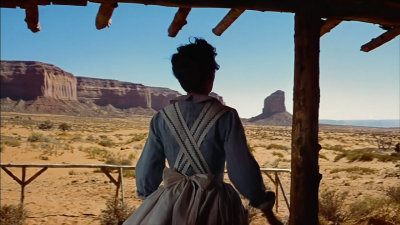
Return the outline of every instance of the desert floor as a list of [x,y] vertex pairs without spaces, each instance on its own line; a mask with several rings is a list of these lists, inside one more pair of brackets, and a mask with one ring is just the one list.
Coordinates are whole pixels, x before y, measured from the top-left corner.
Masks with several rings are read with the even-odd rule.
[[[137,116],[129,118],[101,118],[35,114],[2,113],[1,118],[1,163],[82,164],[127,163],[134,165],[139,157],[147,136],[150,118],[145,116]],[[346,209],[356,202],[361,202],[366,198],[383,198],[390,188],[400,186],[400,156],[393,156],[395,144],[400,142],[400,130],[356,127],[321,126],[319,137],[322,148],[319,159],[320,172],[323,176],[320,185],[320,193],[332,191],[338,196],[346,196],[340,199],[343,203],[342,208]],[[115,195],[116,188],[106,175],[97,169],[67,168],[50,168],[25,187],[25,206],[28,211],[28,217],[25,224],[100,224],[101,211],[105,209],[107,200]],[[290,169],[291,127],[256,126],[244,124],[250,149],[261,167]],[[20,200],[21,186],[1,169],[1,204],[18,204]],[[136,187],[133,172],[127,173],[124,179],[124,189],[125,201],[131,206],[137,207],[142,202],[135,194]],[[286,222],[289,213],[281,190],[279,190],[278,216]],[[290,199],[290,173],[279,173],[287,198]],[[250,208],[251,224],[266,224],[265,218],[256,210]],[[393,143],[389,149],[377,149],[379,140]],[[265,184],[273,190],[276,188],[267,175],[263,175]],[[9,168],[17,177],[21,178],[21,168]],[[40,168],[28,168],[26,178],[30,177]],[[113,172],[112,176],[117,177],[117,173]],[[224,179],[229,182],[228,175]],[[274,178],[274,173],[268,173]]]

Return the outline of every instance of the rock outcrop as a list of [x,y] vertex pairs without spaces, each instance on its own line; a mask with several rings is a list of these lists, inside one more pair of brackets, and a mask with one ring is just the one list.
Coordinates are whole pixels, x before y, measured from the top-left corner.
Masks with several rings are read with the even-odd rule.
[[156,110],[158,110],[168,105],[170,100],[180,95],[179,92],[166,88],[143,86],[145,85],[127,82],[123,82],[115,80],[81,77],[77,77],[78,83],[78,101],[85,102],[91,101],[97,105],[102,106],[111,105],[116,108],[122,109],[126,109],[134,107],[150,108]]
[[42,97],[65,100],[77,100],[77,78],[70,73],[66,72],[55,66],[38,62],[28,61],[1,61],[1,98],[8,97],[13,100],[17,100],[21,99],[26,100],[33,100],[39,97]]
[[255,117],[250,118],[247,122],[263,125],[282,125],[287,126],[291,125],[292,121],[292,115],[286,111],[285,102],[285,94],[282,90],[278,90],[269,96],[264,100],[264,106],[261,114]]
[[215,98],[220,101],[223,105],[226,105],[223,99],[223,97],[214,92],[211,92],[210,95],[211,96]]
[[[1,105],[3,111],[27,112],[32,113],[47,113],[77,115],[88,116],[97,116],[102,115],[107,116],[122,116],[130,114],[152,114],[161,109],[169,104],[171,99],[175,98],[181,94],[171,89],[159,87],[149,87],[144,85],[114,80],[83,77],[77,77],[53,65],[39,62],[29,61],[1,61]],[[219,100],[223,103],[223,98],[215,93],[210,94]]]
[[151,114],[169,104],[170,100],[180,95],[179,92],[166,88],[150,87],[139,84],[114,80],[80,77],[76,77],[72,74],[64,71],[56,66],[39,62],[27,61],[1,61],[1,98],[2,110],[8,111],[27,112],[39,112],[63,114],[86,115],[110,115],[135,113],[144,114]]

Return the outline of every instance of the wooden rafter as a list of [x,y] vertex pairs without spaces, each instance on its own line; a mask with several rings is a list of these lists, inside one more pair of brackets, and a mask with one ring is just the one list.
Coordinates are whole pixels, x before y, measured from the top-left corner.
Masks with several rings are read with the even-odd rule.
[[[335,18],[345,20],[352,20],[385,25],[390,26],[400,26],[400,12],[398,0],[366,1],[351,1],[326,0],[320,1],[317,9],[321,18]],[[201,0],[203,1],[192,0],[117,0],[117,2],[124,3],[133,3],[149,5],[158,5],[172,7],[195,8],[237,8],[249,10],[285,12],[295,13],[299,8],[299,0],[237,0],[233,1],[227,0]],[[57,4],[61,3],[71,5],[85,5],[87,2],[104,3],[109,1],[107,0],[36,0],[34,4],[42,5]],[[10,8],[20,7],[25,2],[18,0],[1,0],[0,7],[12,7]]]
[[115,8],[119,6],[118,5],[116,2],[109,2],[105,3],[101,3],[100,7],[96,17],[96,21],[95,24],[97,29],[102,29],[111,25],[111,17]]
[[400,27],[399,27],[389,30],[376,38],[373,39],[369,42],[365,44],[361,47],[361,51],[368,52],[382,45],[400,35]]
[[343,21],[339,19],[335,19],[329,18],[328,19],[324,21],[322,27],[321,25],[320,36],[322,36],[327,33],[331,31],[331,30],[342,22]]
[[220,36],[235,20],[246,10],[242,9],[231,9],[228,13],[213,30],[212,30],[215,35]]
[[175,16],[168,29],[168,36],[171,37],[175,37],[182,28],[183,26],[187,24],[186,18],[191,10],[191,8],[186,8],[180,7],[182,8],[179,8],[175,15]]
[[35,33],[41,30],[41,27],[39,21],[39,14],[38,5],[34,4],[30,1],[28,3],[24,5],[26,16],[25,20],[29,29],[33,32]]
[[[380,24],[395,26],[400,26],[400,9],[390,4],[398,2],[395,0],[369,1],[352,1],[348,0],[344,1],[332,0],[325,0],[323,1],[319,1],[317,10],[321,17],[322,18],[336,18],[344,20],[352,20]],[[135,3],[149,5],[158,5],[172,7],[203,8],[235,8],[249,10],[265,11],[286,12],[295,13],[299,8],[299,0],[237,0],[233,1],[229,0],[204,0],[200,1],[194,0],[124,0],[118,0],[118,2]],[[106,0],[88,0],[92,2],[102,2]]]

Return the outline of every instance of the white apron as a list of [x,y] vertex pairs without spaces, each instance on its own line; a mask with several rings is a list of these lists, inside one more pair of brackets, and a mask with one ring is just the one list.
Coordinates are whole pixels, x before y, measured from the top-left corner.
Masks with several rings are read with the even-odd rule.
[[[206,104],[195,121],[191,129],[188,128],[177,103],[169,106],[160,111],[169,128],[179,145],[180,149],[173,169],[165,168],[163,172],[163,176],[164,186],[160,186],[157,190],[147,197],[143,204],[122,225],[245,225],[249,224],[247,212],[244,208],[238,194],[231,185],[223,182],[223,174],[211,174],[210,170],[199,148],[206,135],[210,129],[215,123],[226,111],[226,107],[211,102]],[[195,175],[189,176],[185,175],[190,166],[195,171]]]

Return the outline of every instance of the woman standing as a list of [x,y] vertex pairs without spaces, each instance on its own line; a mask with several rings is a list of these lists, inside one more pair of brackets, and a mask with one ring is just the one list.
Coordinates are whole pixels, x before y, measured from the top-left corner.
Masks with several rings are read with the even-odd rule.
[[[136,167],[136,177],[137,193],[140,198],[145,199],[143,203],[129,219],[123,225],[143,224],[150,225],[174,224],[181,225],[202,224],[229,225],[240,224],[249,224],[247,212],[244,208],[238,194],[231,185],[223,182],[223,175],[226,163],[229,177],[235,187],[245,198],[249,199],[251,205],[262,210],[266,214],[271,213],[275,198],[275,194],[265,189],[259,166],[249,151],[243,127],[235,109],[223,105],[216,99],[209,96],[212,89],[216,71],[219,67],[215,60],[216,53],[215,48],[202,39],[195,38],[195,42],[179,47],[171,59],[173,73],[187,94],[172,101],[170,105],[159,111],[152,119],[148,139]],[[172,168],[165,167],[165,158],[167,162]],[[163,180],[164,185],[160,186]]]

